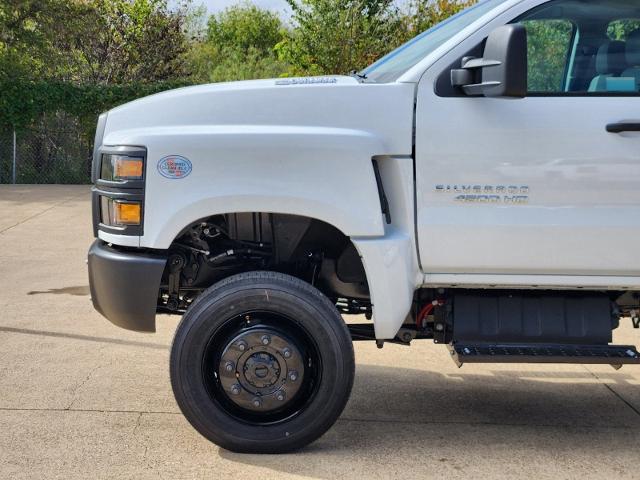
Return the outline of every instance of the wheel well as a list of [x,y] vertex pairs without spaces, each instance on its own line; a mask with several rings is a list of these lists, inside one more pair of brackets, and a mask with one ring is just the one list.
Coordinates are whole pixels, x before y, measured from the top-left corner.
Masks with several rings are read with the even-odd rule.
[[297,277],[315,286],[334,302],[341,312],[371,314],[371,304],[366,276],[362,260],[351,240],[334,226],[320,220],[296,215],[259,212],[245,212],[218,215],[207,217],[186,226],[174,240],[169,248],[169,258],[162,279],[158,303],[158,311],[183,312],[202,291],[220,280],[238,273],[256,270],[278,271]]

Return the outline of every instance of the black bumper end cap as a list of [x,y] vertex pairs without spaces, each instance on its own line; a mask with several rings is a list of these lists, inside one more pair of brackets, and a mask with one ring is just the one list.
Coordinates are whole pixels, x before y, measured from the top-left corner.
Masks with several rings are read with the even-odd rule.
[[88,258],[89,281],[93,305],[97,311],[114,324],[125,329],[143,332],[156,332],[155,318],[159,292],[162,276],[167,260],[167,255],[158,253],[122,251],[109,246],[101,240],[96,240],[89,249]]

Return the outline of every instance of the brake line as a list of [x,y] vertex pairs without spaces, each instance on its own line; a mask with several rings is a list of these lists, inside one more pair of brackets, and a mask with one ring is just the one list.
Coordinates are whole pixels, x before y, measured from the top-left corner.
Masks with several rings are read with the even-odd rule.
[[424,328],[424,320],[433,310],[436,306],[440,306],[444,305],[444,300],[433,300],[433,301],[425,305],[420,311],[417,316],[416,321],[416,325],[419,330]]

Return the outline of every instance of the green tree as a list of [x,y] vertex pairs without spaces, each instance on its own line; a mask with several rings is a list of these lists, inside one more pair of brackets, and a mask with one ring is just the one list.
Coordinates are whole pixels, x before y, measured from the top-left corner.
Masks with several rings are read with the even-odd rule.
[[183,3],[174,10],[168,9],[167,0],[88,0],[86,4],[77,6],[84,11],[82,17],[71,20],[68,34],[59,37],[58,48],[69,52],[70,80],[74,81],[105,84],[136,82],[154,82],[181,78],[188,74],[185,55],[188,47],[188,40],[185,33],[187,16],[187,4]]
[[199,82],[208,81],[212,82],[272,77],[277,77],[287,71],[287,65],[276,57],[275,47],[284,39],[285,28],[278,15],[269,11],[260,9],[254,5],[246,3],[230,7],[208,19],[205,38],[194,43],[189,54],[189,60],[194,80]]
[[278,46],[280,58],[291,64],[291,73],[296,74],[342,74],[361,69],[397,45],[402,38],[402,20],[399,9],[392,0],[287,0],[293,11],[293,28],[289,34]]
[[477,0],[412,0],[409,4],[409,9],[407,35],[410,38],[430,28],[462,10],[476,3]]
[[71,82],[100,84],[154,81],[180,78],[186,74],[185,53],[187,49],[187,39],[184,30],[188,4],[184,3],[173,10],[168,9],[167,0],[3,0],[0,4],[0,71],[6,75],[28,77],[32,79],[52,79]]
[[615,20],[609,24],[607,31],[607,35],[611,40],[615,40],[626,41],[630,33],[634,32],[640,28],[640,20],[636,19],[621,19],[619,20]]
[[63,19],[72,17],[76,6],[61,0],[2,0],[0,4],[0,78],[17,78],[26,77],[37,78],[51,76],[64,55],[54,45],[57,37],[65,31],[66,25]]
[[567,20],[543,19],[539,20],[526,20],[522,22],[527,31],[528,69],[528,90],[534,92],[556,92],[561,91],[573,33],[573,24]]
[[253,49],[264,55],[271,54],[275,45],[282,40],[283,31],[283,25],[278,15],[270,11],[261,9],[252,4],[242,4],[230,7],[220,13],[209,18],[207,30],[207,42],[219,48],[233,48],[242,51]]

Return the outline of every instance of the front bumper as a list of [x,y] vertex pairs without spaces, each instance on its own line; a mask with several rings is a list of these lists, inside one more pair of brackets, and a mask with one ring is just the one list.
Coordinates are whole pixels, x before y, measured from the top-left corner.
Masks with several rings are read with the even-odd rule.
[[92,300],[96,310],[117,326],[131,330],[146,332],[155,332],[155,316],[159,290],[167,256],[160,253],[156,253],[121,251],[109,246],[101,240],[95,240],[88,253],[89,280]]

